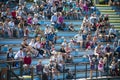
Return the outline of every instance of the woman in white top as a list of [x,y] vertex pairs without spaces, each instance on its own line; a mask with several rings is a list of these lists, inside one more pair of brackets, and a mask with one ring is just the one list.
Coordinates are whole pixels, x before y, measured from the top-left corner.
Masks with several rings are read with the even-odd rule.
[[101,50],[101,45],[99,44],[95,47],[94,52],[94,54],[97,56],[98,60],[101,53],[99,52],[101,52],[100,48]]
[[75,38],[77,43],[81,45],[80,46],[82,49],[83,42],[83,38],[81,34],[83,33],[79,32],[78,34],[73,37]]
[[35,56],[37,56],[39,52],[34,48],[35,46],[35,40],[33,39],[32,38],[29,44],[30,48],[32,52],[32,54],[33,52]]
[[37,24],[38,22],[38,14],[34,14],[34,17],[32,21],[33,24]]
[[45,35],[49,33],[49,26],[47,25],[44,31],[44,33]]
[[35,45],[35,40],[33,39],[32,38],[29,44],[29,46],[34,47]]
[[57,63],[60,63],[60,61],[63,61],[62,53],[60,52],[58,52],[57,59]]
[[64,41],[63,40],[62,44],[64,47],[67,45],[67,42],[65,38]]
[[24,56],[23,49],[21,47],[20,50],[15,54],[14,59],[19,60],[24,58]]

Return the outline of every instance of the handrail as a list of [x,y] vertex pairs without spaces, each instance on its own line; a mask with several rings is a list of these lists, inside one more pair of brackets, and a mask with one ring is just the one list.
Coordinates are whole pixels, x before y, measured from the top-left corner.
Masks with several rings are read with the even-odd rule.
[[2,61],[4,60],[0,61],[0,64],[7,64],[8,71],[7,69],[8,73],[7,71],[7,80],[10,80],[11,78],[11,74],[12,74],[18,79],[16,80],[20,80],[20,78],[13,72],[11,66],[12,68],[12,64],[11,63],[19,62],[20,63],[20,67],[17,68],[20,68],[20,76],[22,76],[22,71],[23,73],[22,69],[23,71],[23,60],[16,60],[6,61],[8,60],[4,61]]
[[7,61],[2,60],[1,59],[0,64],[4,63],[8,63],[19,62],[24,61],[22,60],[9,60],[11,61],[5,60]]
[[[8,78],[7,80],[11,79],[10,78],[10,73],[11,73],[18,79],[16,80],[20,80],[20,78],[12,71],[13,69],[11,67],[11,63],[19,62],[20,63],[20,67],[16,67],[19,68],[20,68],[20,76],[24,75],[23,74],[23,60],[13,60],[9,61],[0,61],[0,65],[1,64],[7,63],[8,71],[7,79]],[[34,68],[32,67],[30,67],[31,73],[31,80],[33,80],[34,74],[33,76],[33,72]]]
[[[11,72],[17,79],[17,80],[21,80],[20,79],[12,70],[8,70],[9,75]],[[11,79],[9,76],[12,76],[10,75],[7,77],[7,80]]]

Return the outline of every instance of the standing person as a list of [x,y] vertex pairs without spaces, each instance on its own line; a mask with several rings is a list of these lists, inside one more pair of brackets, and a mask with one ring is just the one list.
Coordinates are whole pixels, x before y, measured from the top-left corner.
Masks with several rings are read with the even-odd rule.
[[14,55],[12,51],[12,47],[11,49],[10,47],[7,53],[7,60],[14,60]]
[[102,77],[102,73],[104,72],[104,63],[102,58],[100,58],[98,66],[99,76]]
[[14,20],[15,18],[16,20],[17,14],[16,9],[15,11],[14,9],[11,13],[11,14]]
[[43,71],[44,65],[43,65],[41,60],[39,60],[37,66],[36,64],[36,68],[37,74],[43,74]]
[[48,65],[45,65],[43,69],[43,71],[42,80],[49,80],[50,71],[48,67]]
[[[9,61],[14,60],[14,55],[12,49],[13,48],[9,48],[8,52],[7,53],[7,60]],[[12,65],[15,66],[15,63],[13,61]]]
[[30,66],[32,61],[31,54],[29,51],[27,54],[23,59],[24,63],[23,67],[26,74],[29,74],[30,72]]
[[95,60],[96,59],[92,58],[91,54],[89,57],[90,65],[90,78],[92,78],[93,72],[94,69],[95,71]]

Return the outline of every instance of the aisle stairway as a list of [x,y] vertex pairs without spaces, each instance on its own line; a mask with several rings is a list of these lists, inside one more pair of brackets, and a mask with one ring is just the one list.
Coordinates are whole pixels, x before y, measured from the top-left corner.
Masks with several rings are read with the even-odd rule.
[[120,10],[119,12],[120,8],[120,7],[111,6],[107,5],[96,5],[97,9],[100,9],[98,10],[102,13],[100,14],[106,15],[106,13],[109,17],[109,21],[111,25],[114,25],[117,30],[120,30]]

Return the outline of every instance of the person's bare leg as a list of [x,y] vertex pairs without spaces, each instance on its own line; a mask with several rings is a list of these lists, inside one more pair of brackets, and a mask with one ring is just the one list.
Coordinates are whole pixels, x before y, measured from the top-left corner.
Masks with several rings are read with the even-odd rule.
[[90,70],[90,79],[92,79],[92,76],[93,70]]
[[82,49],[83,43],[81,40],[80,45],[80,49]]

